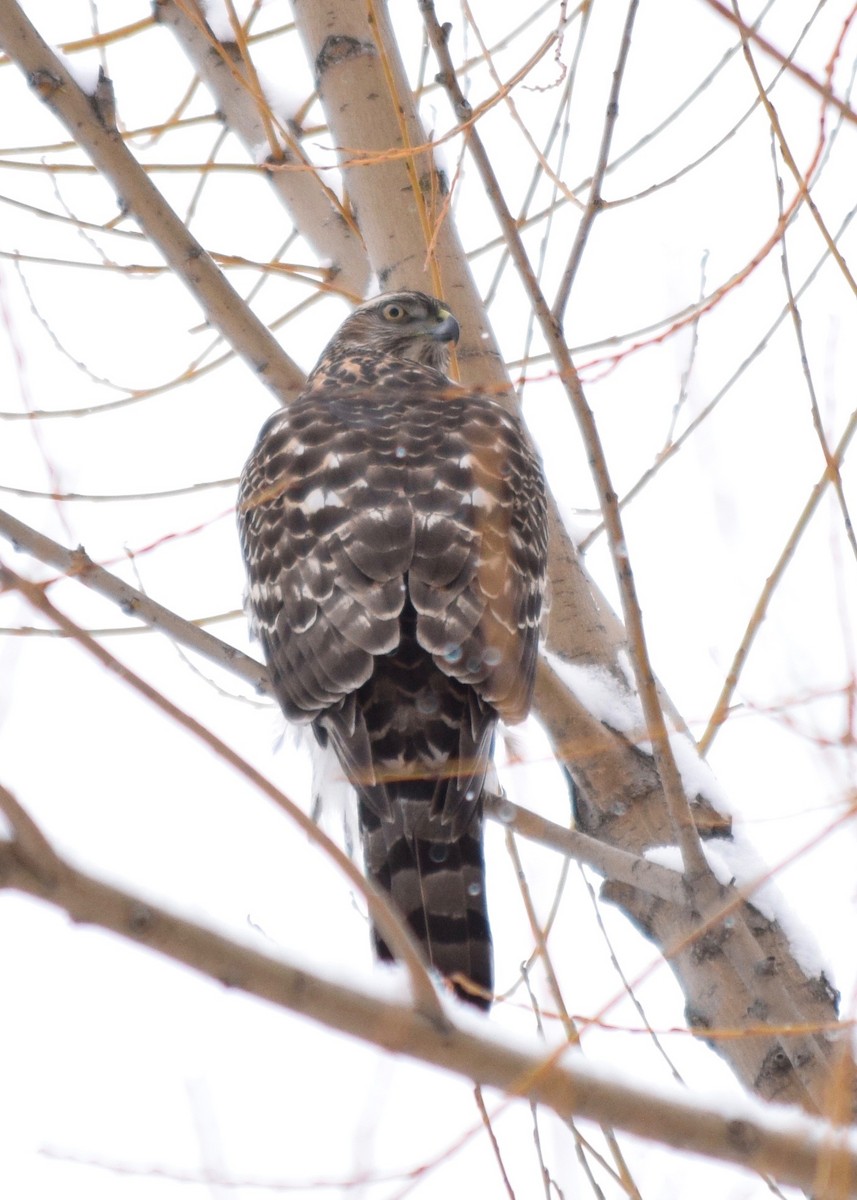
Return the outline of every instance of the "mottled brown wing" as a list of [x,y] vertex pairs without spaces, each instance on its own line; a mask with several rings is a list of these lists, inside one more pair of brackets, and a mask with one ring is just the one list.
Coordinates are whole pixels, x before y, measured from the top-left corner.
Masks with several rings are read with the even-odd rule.
[[[465,396],[446,402],[451,427],[426,489],[412,493],[416,521],[415,550],[409,578],[409,594],[418,614],[417,637],[442,671],[470,686],[508,722],[520,721],[529,711],[536,663],[547,551],[546,503],[541,469],[518,422],[493,402],[481,396]],[[449,506],[437,503],[439,495],[451,498]]]
[[[252,623],[264,646],[277,696],[288,718],[307,722],[357,690],[371,675],[374,656],[394,649],[399,640],[399,616],[404,600],[404,577],[413,554],[413,522],[405,496],[397,493],[391,473],[375,451],[384,431],[377,427],[368,441],[339,411],[343,405],[309,395],[269,420],[243,473],[239,491],[239,526],[249,581],[248,597]],[[369,423],[375,425],[370,412],[363,413]]]
[[529,705],[537,645],[546,552],[546,518],[541,472],[516,421],[493,402],[479,395],[388,394],[340,397],[307,396],[267,423],[242,478],[239,500],[241,536],[249,574],[252,617],[275,672],[275,686],[290,718],[308,720],[356,690],[371,674],[373,657],[396,648],[406,587],[418,615],[417,638],[445,673],[470,685],[509,722],[523,718]]
[[[372,780],[372,754],[351,697],[372,676],[374,656],[390,654],[399,644],[401,617],[407,596],[417,613],[416,638],[443,673],[467,685],[507,721],[522,719],[529,706],[535,665],[546,550],[545,503],[540,469],[517,422],[487,397],[412,389],[404,396],[391,387],[369,394],[307,395],[267,423],[242,478],[239,501],[241,534],[250,581],[249,602],[282,707],[291,719],[311,720],[334,708],[350,775]],[[484,730],[473,729],[470,746],[483,752]]]

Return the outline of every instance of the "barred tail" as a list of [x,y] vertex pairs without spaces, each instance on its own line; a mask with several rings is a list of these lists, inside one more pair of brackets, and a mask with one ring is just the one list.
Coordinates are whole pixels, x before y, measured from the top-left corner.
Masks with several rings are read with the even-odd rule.
[[[360,825],[367,875],[387,893],[421,944],[431,965],[452,981],[457,994],[482,1009],[489,1009],[493,984],[492,945],[486,903],[481,811],[475,811],[465,830],[452,840],[421,839],[405,832],[402,816],[408,805],[407,784],[387,785],[394,815],[385,821],[364,803],[360,802]],[[383,961],[394,957],[383,940],[373,929],[376,952]]]

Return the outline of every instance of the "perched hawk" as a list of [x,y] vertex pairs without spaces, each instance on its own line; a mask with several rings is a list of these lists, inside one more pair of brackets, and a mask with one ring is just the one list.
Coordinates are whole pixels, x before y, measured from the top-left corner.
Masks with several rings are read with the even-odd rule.
[[[471,1002],[488,1008],[493,979],[482,848],[482,802],[497,719],[521,721],[530,706],[537,652],[547,541],[543,475],[519,422],[490,397],[462,389],[444,374],[460,326],[442,302],[417,291],[385,294],[356,308],[330,341],[298,399],[268,419],[242,475],[238,508],[252,622],[262,643],[277,699],[289,720],[311,723],[318,742],[332,747],[357,796],[366,872],[391,898],[425,948],[426,957]],[[391,952],[375,932],[376,952],[386,960]]]

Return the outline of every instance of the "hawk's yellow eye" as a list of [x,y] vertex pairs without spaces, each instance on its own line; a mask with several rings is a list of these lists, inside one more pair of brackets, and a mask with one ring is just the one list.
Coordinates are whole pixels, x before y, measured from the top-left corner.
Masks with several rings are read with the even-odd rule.
[[385,305],[382,311],[385,319],[395,322],[401,321],[407,315],[405,310],[400,304],[394,303],[390,303]]

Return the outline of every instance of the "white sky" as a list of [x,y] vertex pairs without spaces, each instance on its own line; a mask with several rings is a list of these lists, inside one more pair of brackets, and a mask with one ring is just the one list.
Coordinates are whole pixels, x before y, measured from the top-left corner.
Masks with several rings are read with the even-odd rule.
[[[3,963],[0,1192],[18,1200],[264,1196],[251,1182],[280,1182],[288,1196],[434,1197],[506,1195],[467,1083],[386,1056],[236,994],[18,896],[0,894],[0,959]],[[104,494],[150,491],[236,476],[273,401],[240,362],[121,408],[29,422],[8,414],[94,408],[173,379],[214,340],[177,280],[123,275],[103,262],[159,263],[143,240],[90,235],[11,205],[9,199],[98,222],[117,214],[111,187],[81,174],[48,174],[35,163],[86,161],[71,151],[11,152],[66,140],[12,65],[0,67],[0,371],[0,488]],[[352,980],[376,979],[364,917],[334,868],[246,784],[72,646],[53,638],[0,636],[0,776],[63,853],[83,868],[239,937]],[[701,734],[755,602],[823,465],[792,325],[788,318],[698,431],[625,512],[626,532],[656,670],[694,733]],[[627,346],[698,298],[703,260],[709,294],[763,247],[778,219],[767,119],[758,110],[714,155],[671,185],[597,219],[570,302],[567,325],[620,494],[633,484],[663,447],[693,349],[690,329],[632,354],[609,374],[596,364],[617,334]],[[853,714],[855,565],[836,506],[827,498],[801,543],[741,677],[736,710],[716,741],[709,760],[742,835],[770,865],[784,863],[845,811],[854,789]],[[0,490],[0,507],[136,582],[129,549],[145,591],[190,619],[239,609],[243,580],[232,514],[234,488],[145,501],[55,503]],[[225,739],[297,799],[308,797],[309,764],[288,743],[276,752],[280,720],[225,674],[185,657],[155,633],[106,637],[111,652]],[[620,156],[678,106],[734,42],[733,33],[703,1],[640,6],[612,152]],[[854,825],[846,821],[776,877],[788,907],[807,927],[854,1016]],[[779,317],[785,298],[779,249],[700,323],[678,430],[719,393]],[[608,176],[604,195],[614,201],[667,179],[726,136],[755,98],[740,51],[687,112]],[[835,443],[855,404],[854,292],[829,262],[799,304],[824,429]],[[267,262],[290,227],[259,174],[215,172],[200,194],[191,227],[207,247]],[[550,940],[572,1012],[590,1015],[622,991],[582,873],[572,865]],[[120,115],[128,129],[169,119],[192,76],[169,31],[153,28],[107,49]],[[578,529],[591,529],[595,492],[567,404],[543,363],[534,365],[525,409],[559,499]],[[581,61],[563,181],[574,187],[592,172],[624,5],[596,5]],[[621,1137],[645,1200],[685,1193],[728,1198],[768,1196],[763,1180]],[[499,828],[488,827],[489,894],[500,990],[512,984],[533,943]],[[504,774],[512,798],[565,823],[568,805],[545,740],[534,724],[517,733],[525,762]],[[488,1096],[505,1165],[518,1198],[543,1195],[528,1106]],[[503,105],[480,125],[516,212],[536,163]],[[667,1067],[647,1036],[620,1030],[587,1033],[587,1058],[624,1067],[631,1079],[668,1079]],[[842,127],[813,194],[832,231],[854,206],[854,127]],[[661,1040],[695,1095],[738,1094],[728,1068],[680,1030]],[[794,156],[806,168],[818,137],[818,97],[787,79],[772,93]],[[259,68],[282,104],[302,100],[311,80],[292,34],[259,45]],[[331,299],[279,332],[287,351],[307,369],[346,309]],[[542,1112],[538,1119],[545,1163],[567,1197],[586,1193],[568,1130]],[[489,315],[508,359],[524,354],[527,312],[511,272],[505,273]],[[558,97],[560,67],[548,56],[515,104],[543,144]],[[205,161],[217,133],[213,123],[134,146],[147,162]],[[26,11],[54,44],[90,33],[90,5],[31,0]],[[820,78],[849,10],[843,0],[829,0],[795,57]],[[455,210],[468,249],[497,233],[472,166],[465,167]],[[683,997],[662,965],[637,992],[653,1027],[681,1029]],[[49,592],[56,605],[91,629],[129,624],[119,611],[66,580]],[[549,913],[563,864],[545,849],[518,845],[539,914]],[[826,248],[805,211],[787,236],[793,287],[799,288]],[[612,908],[598,913],[631,980],[656,958]],[[811,3],[778,0],[762,27],[773,45],[788,51],[813,12]],[[543,283],[551,296],[575,232],[576,215],[562,208],[551,232]],[[281,274],[267,281],[254,306],[270,321],[312,292]],[[477,0],[472,10],[491,46],[520,19],[520,10]],[[495,61],[506,79],[557,20],[553,9]],[[522,989],[490,1016],[493,1027],[533,1033],[533,1017]],[[159,172],[152,176],[180,213],[192,203],[197,176]],[[98,2],[102,30],[147,17],[147,3]],[[411,5],[396,8],[409,65],[419,63],[420,34]],[[595,541],[586,562],[608,596],[616,595],[603,541]],[[18,599],[0,597],[0,627],[38,624]],[[444,131],[452,120],[437,90],[426,97],[426,123]],[[857,42],[848,34],[833,79],[845,95]],[[0,560],[37,579],[48,572],[0,543]],[[613,1024],[638,1029],[640,1016],[626,999],[610,1011]],[[287,4],[263,4],[260,29],[290,20]],[[246,650],[243,618],[212,629]],[[97,264],[79,269],[9,258],[9,253]],[[493,252],[473,262],[485,290],[498,261]],[[244,294],[258,281],[250,268],[229,275]],[[470,85],[476,100],[492,90],[484,71]],[[463,27],[460,9],[440,3],[439,16]],[[218,160],[248,161],[231,139]],[[200,90],[187,115],[212,111]],[[840,242],[846,259],[856,259],[851,229]],[[569,31],[560,55],[568,65],[577,39]],[[526,234],[535,260],[545,227]],[[410,1186],[406,1172],[438,1162]],[[313,261],[301,241],[291,259]],[[780,163],[787,200],[795,185]],[[765,82],[775,67],[757,55]],[[606,1197],[621,1194],[599,1173]],[[541,972],[533,984],[548,1005]]]

